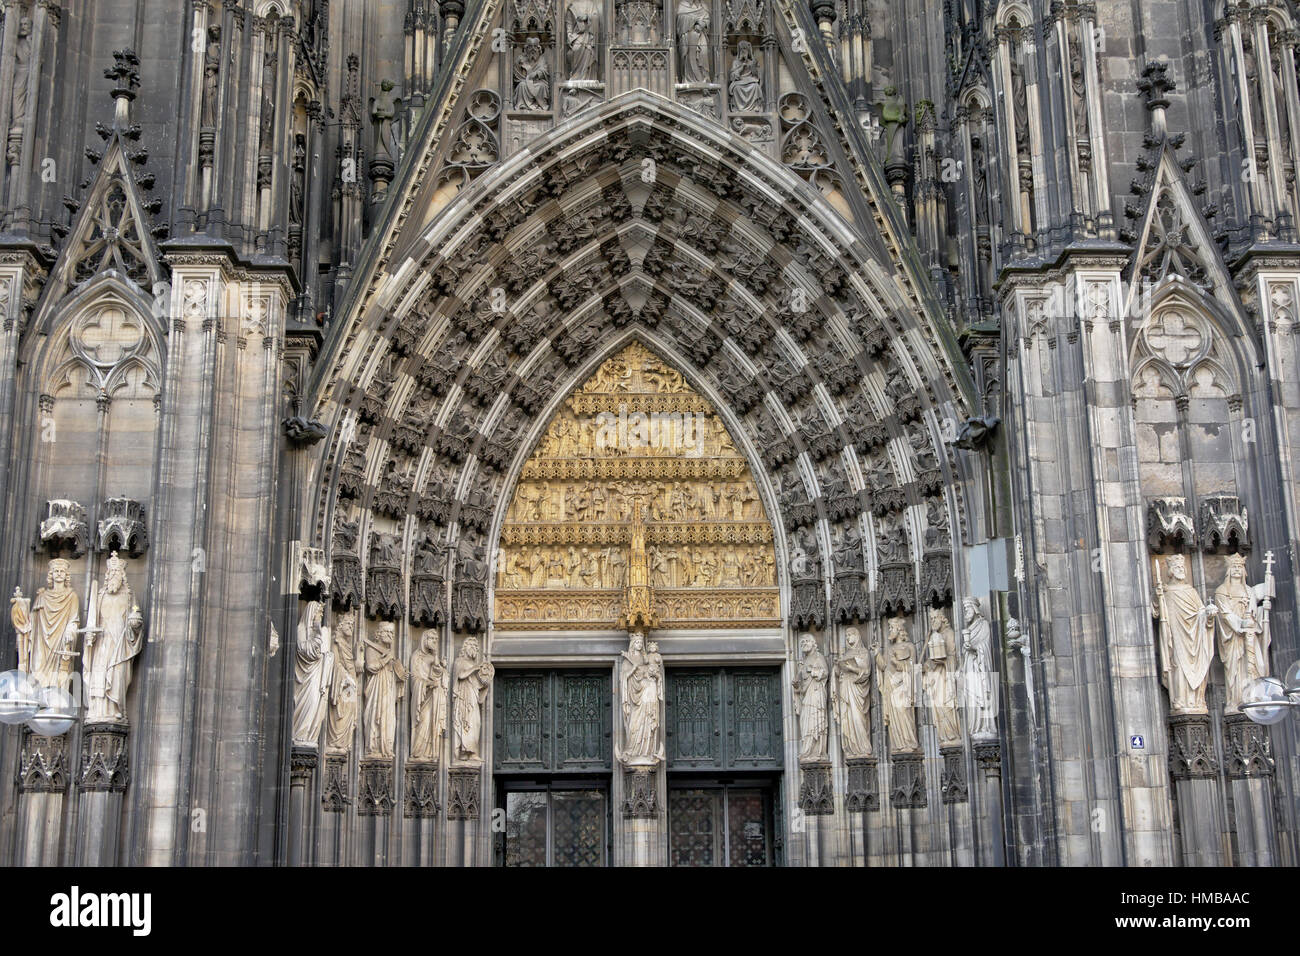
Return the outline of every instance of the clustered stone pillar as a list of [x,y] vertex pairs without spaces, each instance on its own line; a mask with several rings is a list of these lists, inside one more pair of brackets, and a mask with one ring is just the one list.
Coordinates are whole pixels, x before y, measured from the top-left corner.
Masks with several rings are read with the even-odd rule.
[[81,765],[78,783],[78,800],[76,862],[77,866],[94,866],[115,865],[118,861],[119,840],[124,798],[129,779],[128,758],[128,726],[121,722],[87,722],[81,730]]
[[61,824],[69,780],[68,744],[67,735],[55,736],[38,735],[25,727],[21,730],[22,744],[18,778],[18,815],[16,861],[22,866],[55,866],[61,862]]

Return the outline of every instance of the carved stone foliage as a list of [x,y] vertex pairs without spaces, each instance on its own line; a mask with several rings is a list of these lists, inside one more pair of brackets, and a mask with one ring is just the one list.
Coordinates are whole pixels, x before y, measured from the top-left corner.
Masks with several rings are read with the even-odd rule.
[[942,748],[940,752],[943,763],[940,784],[943,804],[966,803],[969,798],[969,789],[964,752],[960,746]]
[[368,617],[392,621],[400,618],[402,613],[402,584],[400,536],[386,533],[374,533],[371,539],[366,575],[366,612]]
[[800,769],[800,785],[798,806],[807,816],[834,815],[834,794],[831,767],[827,765],[803,765]]
[[405,788],[404,815],[409,818],[425,819],[437,817],[439,809],[437,798],[438,774],[436,766],[407,763],[405,770]]
[[480,813],[480,786],[481,768],[471,768],[469,769],[451,769],[448,774],[447,819],[452,820],[478,820]]
[[340,519],[336,524],[332,545],[331,588],[334,608],[344,611],[360,605],[362,597],[361,564],[358,548],[359,523]]
[[447,620],[444,592],[445,554],[431,537],[427,537],[417,546],[413,560],[410,589],[410,620],[412,625],[424,627],[438,627]]
[[27,728],[22,728],[22,749],[19,762],[17,781],[19,793],[63,793],[68,789],[69,771],[67,748],[68,736],[64,735],[53,737],[34,734]]
[[390,816],[395,804],[393,779],[394,767],[391,759],[363,759],[360,763],[360,771],[357,810],[358,816]]
[[122,552],[133,558],[138,557],[149,547],[144,506],[137,501],[127,498],[108,498],[103,501],[97,526],[96,549],[102,552]]
[[1248,512],[1236,495],[1218,494],[1202,498],[1200,515],[1201,547],[1207,553],[1225,554],[1248,552],[1251,547],[1249,535]]
[[124,792],[129,779],[127,741],[128,731],[123,723],[87,723],[82,732],[82,759],[78,787],[83,792]]
[[1176,496],[1164,496],[1150,499],[1147,506],[1147,529],[1148,543],[1153,553],[1160,554],[1185,551],[1196,539],[1193,517],[1188,513],[1186,498]]
[[623,812],[625,818],[656,818],[659,813],[657,789],[658,774],[654,769],[637,768],[624,770],[624,801]]
[[847,781],[845,808],[847,813],[861,813],[880,809],[880,801],[878,789],[877,762],[874,758],[860,758],[846,761]]
[[46,501],[45,514],[38,528],[38,546],[53,555],[65,551],[69,552],[73,558],[78,558],[85,554],[90,545],[90,536],[84,508],[77,502],[64,499]]
[[1169,769],[1171,777],[1176,780],[1195,779],[1212,779],[1218,776],[1218,763],[1214,753],[1209,716],[1202,714],[1176,714],[1169,717],[1170,742]]
[[925,808],[927,801],[923,756],[919,754],[896,754],[891,757],[890,770],[891,806],[898,809],[915,808]]
[[1239,779],[1273,776],[1275,768],[1267,727],[1253,722],[1243,714],[1230,714],[1225,717],[1224,728],[1225,753],[1228,778]]
[[347,775],[348,759],[344,754],[330,754],[325,757],[325,768],[322,786],[322,807],[325,812],[342,813],[351,803],[349,784]]

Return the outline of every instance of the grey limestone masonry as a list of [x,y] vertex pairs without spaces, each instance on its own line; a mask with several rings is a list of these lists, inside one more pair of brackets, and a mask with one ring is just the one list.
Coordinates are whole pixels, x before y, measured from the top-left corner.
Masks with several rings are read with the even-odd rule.
[[[4,667],[30,674],[46,712],[0,728],[0,863],[42,865],[339,865],[1252,866],[1297,864],[1297,723],[1256,724],[1251,704],[1300,657],[1296,611],[1300,522],[1300,10],[1271,0],[793,0],[6,0],[0,16],[0,582],[12,599],[0,631]],[[697,428],[636,444],[636,417]],[[612,450],[587,439],[602,411],[624,421]]]

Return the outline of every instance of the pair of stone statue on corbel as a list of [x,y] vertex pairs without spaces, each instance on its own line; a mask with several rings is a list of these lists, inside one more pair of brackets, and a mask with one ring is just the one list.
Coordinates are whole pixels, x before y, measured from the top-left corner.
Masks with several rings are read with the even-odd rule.
[[126,563],[113,551],[106,561],[102,586],[92,583],[87,624],[81,627],[81,600],[71,583],[71,562],[59,557],[49,561],[45,586],[38,589],[35,598],[26,598],[18,587],[11,598],[11,619],[17,639],[17,668],[30,676],[43,688],[70,689],[79,658],[87,721],[126,723],[126,701],[133,675],[134,659],[140,654],[143,644],[144,619],[126,575]]
[[1186,555],[1175,553],[1164,559],[1163,569],[1159,558],[1153,559],[1153,616],[1157,622],[1161,680],[1169,693],[1171,714],[1207,714],[1206,693],[1210,669],[1216,646],[1225,672],[1225,713],[1237,713],[1252,682],[1269,674],[1269,650],[1271,643],[1269,614],[1275,591],[1271,568],[1274,561],[1272,552],[1265,553],[1265,581],[1253,586],[1247,582],[1244,555],[1228,554],[1224,578],[1208,602],[1189,580]]

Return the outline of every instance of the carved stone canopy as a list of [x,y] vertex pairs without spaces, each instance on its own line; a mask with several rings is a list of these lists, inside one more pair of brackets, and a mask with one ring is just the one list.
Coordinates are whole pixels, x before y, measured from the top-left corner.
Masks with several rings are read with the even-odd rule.
[[1196,536],[1193,518],[1188,512],[1186,498],[1177,496],[1154,497],[1148,501],[1147,520],[1148,543],[1153,553],[1160,554],[1179,552],[1185,550],[1195,542]]
[[46,501],[45,516],[39,525],[37,546],[54,556],[66,550],[75,558],[84,555],[89,547],[90,539],[85,510],[78,502],[64,499]]
[[145,518],[145,508],[140,502],[127,498],[109,498],[102,501],[97,529],[96,550],[103,552],[123,552],[134,558],[144,553],[149,544]]

